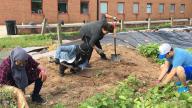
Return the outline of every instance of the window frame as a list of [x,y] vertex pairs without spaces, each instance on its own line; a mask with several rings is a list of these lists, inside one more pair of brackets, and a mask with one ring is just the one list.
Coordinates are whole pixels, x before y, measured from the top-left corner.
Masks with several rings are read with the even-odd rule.
[[[165,12],[165,4],[163,3],[159,3],[158,11],[161,15],[162,14]],[[161,12],[160,7],[161,6],[163,6],[162,10],[163,9]]]
[[65,2],[63,3],[66,3],[66,12],[62,11],[59,11],[59,0],[57,0],[58,2],[57,1],[58,10],[57,8],[58,14],[68,14],[68,0],[64,0]]
[[[171,13],[175,13],[176,7],[177,6],[173,3],[169,5],[169,12]],[[174,10],[172,12],[171,8],[172,10],[172,6],[174,6]]]
[[[125,2],[118,2],[117,5],[117,13],[122,15],[123,14],[125,14]],[[119,4],[122,4],[123,8],[123,12],[121,13],[119,11]]]
[[[146,8],[146,13],[148,14],[152,14],[152,4],[153,3],[147,3]],[[148,8],[149,4],[150,4],[151,8],[149,9],[151,9],[149,13],[148,10]]]
[[39,10],[37,12],[33,11],[33,0],[31,0],[31,14],[36,14],[43,15],[43,0],[41,0],[41,12],[38,12]]
[[[139,2],[134,2],[133,5],[132,10],[133,14],[139,14]],[[136,3],[138,7],[137,8],[137,12],[134,11],[135,7],[134,9],[134,6]]]
[[[180,4],[180,13],[185,13],[186,5],[184,4]],[[184,9],[183,7],[184,10],[182,10],[182,6],[184,6]]]
[[[107,14],[108,12],[108,2],[106,1],[100,1],[100,7],[99,11],[100,9],[100,14]],[[106,3],[107,5],[107,12],[106,13],[102,13],[101,10],[101,5],[102,3]]]
[[[87,15],[89,14],[89,1],[87,0],[81,0],[80,3],[80,14]],[[88,8],[87,9],[87,13],[83,13],[81,9],[81,3],[84,3],[82,2],[87,3]]]

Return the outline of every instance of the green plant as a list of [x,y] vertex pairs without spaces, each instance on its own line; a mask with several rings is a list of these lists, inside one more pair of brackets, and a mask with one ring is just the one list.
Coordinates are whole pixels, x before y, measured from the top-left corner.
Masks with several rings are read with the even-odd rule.
[[17,104],[16,102],[17,102],[15,97],[16,97],[13,93],[13,91],[6,89],[4,89],[0,88],[0,108],[8,107],[9,108],[16,108]]
[[144,93],[140,93],[138,90],[138,89],[144,87],[142,86],[146,86],[134,77],[130,76],[122,82],[120,82],[118,86],[112,91],[108,91],[104,93],[98,94],[88,99],[84,102],[80,104],[80,108],[191,108],[192,106],[192,95],[189,93],[182,93],[180,94],[176,92],[177,87],[172,83],[168,84],[163,87],[156,86],[148,90],[148,91]]
[[[18,37],[11,36],[11,37],[0,38],[0,48],[13,48],[17,46],[23,47],[40,46],[44,46],[52,44],[52,40],[57,40],[57,34],[55,33],[48,33],[50,34],[39,35],[41,34],[25,35],[21,35]],[[66,39],[74,39],[79,38],[79,32],[61,32],[61,37],[63,40]]]
[[16,37],[11,37],[1,38],[0,41],[0,47],[3,48],[13,48],[17,46],[25,47],[36,46],[43,46],[51,44],[51,40],[50,36],[32,35],[34,36],[30,36]]
[[52,107],[55,108],[65,108],[65,106],[63,104],[59,103],[56,104]]
[[149,43],[147,44],[139,45],[137,48],[140,54],[146,57],[151,58],[156,62],[159,64],[160,64],[164,63],[164,60],[162,60],[158,59],[158,55],[159,53],[158,48],[159,50],[159,44],[155,43]]

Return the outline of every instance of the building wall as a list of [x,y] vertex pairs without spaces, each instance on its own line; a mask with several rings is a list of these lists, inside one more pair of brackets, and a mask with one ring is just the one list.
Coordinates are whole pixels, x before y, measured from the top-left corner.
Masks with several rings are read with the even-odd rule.
[[[83,1],[81,0],[68,0],[68,13],[65,13],[59,14],[57,8],[58,10],[58,4],[57,0],[43,0],[43,14],[32,14],[31,9],[31,0],[0,0],[0,24],[5,24],[5,20],[16,20],[18,25],[19,24],[24,23],[24,24],[28,24],[29,22],[40,23],[42,22],[44,16],[48,19],[48,23],[55,23],[61,20],[63,20],[67,23],[73,23],[87,21],[93,21],[97,19],[97,10],[96,8],[97,4],[96,0],[83,0],[85,1],[89,1],[89,14],[85,15],[80,13],[80,1]],[[163,19],[169,19],[170,17],[179,18],[192,18],[192,0],[100,0],[100,2],[104,2],[103,1],[108,3],[108,14],[110,14],[118,17],[127,21],[138,20],[144,20],[148,18],[149,17],[154,20]],[[117,11],[117,6],[118,2],[123,2],[124,4],[124,14],[118,14]],[[132,10],[134,1],[139,3],[139,11],[138,15],[133,14],[133,10]],[[152,3],[152,14],[150,14],[150,15],[146,13],[146,7],[147,3]],[[176,9],[175,13],[169,13],[169,5],[172,3],[176,4]],[[158,10],[159,4],[160,3],[164,3],[164,7],[165,9],[163,14],[159,14]],[[185,4],[186,8],[184,13],[180,13],[180,4]]]

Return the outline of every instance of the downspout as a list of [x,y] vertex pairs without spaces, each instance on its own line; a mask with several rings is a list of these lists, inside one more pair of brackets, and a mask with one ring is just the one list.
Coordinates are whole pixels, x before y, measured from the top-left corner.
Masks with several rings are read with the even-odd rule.
[[99,0],[97,0],[97,20],[99,20]]

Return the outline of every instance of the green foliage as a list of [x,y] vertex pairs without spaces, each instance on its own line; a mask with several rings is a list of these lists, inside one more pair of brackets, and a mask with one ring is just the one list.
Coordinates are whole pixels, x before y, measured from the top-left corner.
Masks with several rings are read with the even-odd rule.
[[175,85],[174,87],[174,83],[171,83],[162,87],[157,86],[153,88],[152,88],[145,93],[141,93],[137,90],[145,85],[139,81],[134,77],[129,76],[125,81],[119,83],[119,85],[112,91],[108,91],[104,93],[100,94],[98,94],[88,99],[84,102],[80,104],[80,108],[191,108],[192,106],[192,95],[189,93],[183,93],[179,94],[176,90],[177,89]]
[[65,106],[63,104],[59,103],[57,103],[57,104],[52,107],[55,108],[65,108]]
[[[171,27],[171,24],[169,23],[162,23],[158,25],[153,25],[152,24],[151,29],[155,29],[166,28]],[[146,26],[142,26],[132,27],[125,28],[121,31],[134,30],[136,31],[141,30],[145,30],[149,28],[145,25]],[[120,30],[119,29],[119,31],[120,31]]]
[[51,42],[51,38],[48,34],[48,36],[34,35],[33,36],[29,36],[17,37],[12,37],[0,38],[0,47],[3,48],[13,48],[17,46],[23,47],[38,46],[44,46],[50,44],[51,44],[52,40]]
[[[43,35],[43,36],[39,34],[33,35],[23,35],[25,36],[20,35],[19,37],[11,36],[3,38],[0,38],[0,48],[13,48],[17,46],[23,47],[40,46],[44,46],[52,44],[52,40],[57,40],[57,34],[55,33],[51,33],[47,34]],[[61,32],[61,38],[64,39],[74,39],[79,38],[79,32]]]
[[152,26],[151,29],[158,29],[163,28],[167,28],[171,27],[171,24],[169,23],[163,23],[157,26]]
[[5,108],[3,107],[12,108],[16,108],[17,104],[16,102],[17,102],[13,93],[14,92],[6,89],[0,88],[0,108]]
[[92,97],[84,102],[80,104],[80,108],[132,108],[134,104],[134,98],[137,94],[137,90],[141,85],[141,83],[134,77],[129,76],[127,79],[122,82],[119,82],[119,85],[114,90],[105,92],[106,93],[98,94]]
[[165,63],[164,62],[164,60],[162,60],[158,59],[158,55],[159,53],[158,48],[159,50],[159,44],[155,43],[150,43],[146,44],[137,46],[139,47],[137,48],[140,54],[148,58],[152,58],[153,60],[159,64]]

